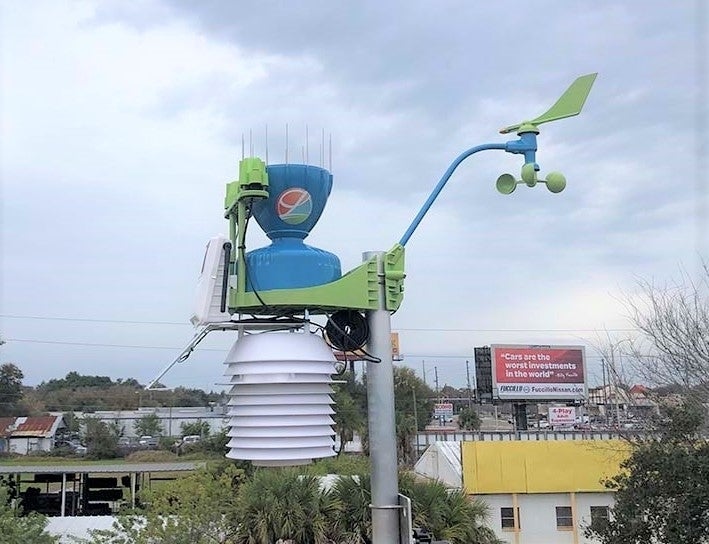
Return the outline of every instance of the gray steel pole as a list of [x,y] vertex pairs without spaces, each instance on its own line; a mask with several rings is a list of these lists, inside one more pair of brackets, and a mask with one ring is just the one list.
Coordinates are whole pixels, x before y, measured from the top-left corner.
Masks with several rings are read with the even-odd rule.
[[466,374],[467,378],[468,398],[468,406],[469,410],[472,410],[472,393],[471,382],[470,377],[469,362],[470,361],[466,360]]
[[619,396],[619,377],[616,368],[615,364],[614,349],[614,345],[610,345],[610,363],[613,376],[615,383],[615,394],[614,394],[616,405],[615,403],[615,408],[616,424],[618,433],[620,433],[620,421]]
[[364,261],[377,257],[379,309],[368,311],[367,316],[370,333],[367,349],[369,353],[381,361],[377,363],[367,362],[367,386],[370,458],[371,465],[372,525],[372,544],[394,544],[400,542],[399,527],[397,444],[396,440],[393,368],[391,348],[391,319],[389,311],[385,309],[384,252],[367,252],[362,255]]

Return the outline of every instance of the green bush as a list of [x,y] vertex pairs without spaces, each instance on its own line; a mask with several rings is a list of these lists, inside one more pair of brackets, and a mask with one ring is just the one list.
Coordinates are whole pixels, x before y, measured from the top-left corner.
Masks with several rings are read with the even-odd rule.
[[365,473],[370,470],[370,465],[369,458],[362,455],[354,454],[343,454],[339,456],[326,458],[316,460],[313,464],[305,466],[303,470],[309,474],[319,476],[330,474],[348,475]]
[[142,450],[131,453],[126,457],[126,461],[131,462],[173,462],[178,460],[177,455],[171,452],[162,450]]

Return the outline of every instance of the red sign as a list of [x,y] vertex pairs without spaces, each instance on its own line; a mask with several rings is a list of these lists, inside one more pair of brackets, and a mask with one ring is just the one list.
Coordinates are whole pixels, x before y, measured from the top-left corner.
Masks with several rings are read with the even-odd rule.
[[434,415],[437,416],[453,415],[453,403],[434,403]]
[[499,399],[524,399],[580,399],[585,397],[585,378],[584,349],[580,346],[541,346],[495,345],[491,347],[493,367],[493,377]]

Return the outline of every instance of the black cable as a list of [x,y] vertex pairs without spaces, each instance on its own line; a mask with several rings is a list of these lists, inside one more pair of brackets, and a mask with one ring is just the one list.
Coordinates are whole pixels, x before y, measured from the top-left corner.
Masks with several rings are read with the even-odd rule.
[[252,290],[256,297],[263,307],[265,309],[270,313],[272,313],[271,309],[265,302],[256,288],[255,284],[249,274],[249,269],[245,254],[245,249],[246,237],[249,221],[251,217],[251,209],[253,205],[253,198],[250,198],[247,210],[247,214],[245,220],[243,235],[243,243],[238,246],[238,249],[240,257],[243,261],[244,265],[244,269],[246,276],[246,280],[250,283]]
[[354,310],[339,310],[329,316],[325,328],[325,332],[329,341],[333,346],[342,351],[353,351],[364,346],[369,337],[369,328],[366,319],[358,312]]
[[226,242],[223,244],[224,262],[224,271],[220,299],[220,310],[223,314],[226,311],[228,292],[228,285],[230,268],[231,250],[232,246],[231,242]]
[[[362,347],[358,348],[365,356],[364,360],[370,362],[376,363],[380,363],[381,359],[373,355],[368,352]],[[332,323],[334,328],[342,335],[349,338],[348,333],[342,329],[339,325],[332,320],[330,314],[326,314],[328,318],[328,323]],[[326,342],[332,347],[339,349],[337,346],[333,346],[329,341],[327,337],[327,331],[325,326],[316,325],[323,330]],[[369,334],[367,334],[368,339]]]

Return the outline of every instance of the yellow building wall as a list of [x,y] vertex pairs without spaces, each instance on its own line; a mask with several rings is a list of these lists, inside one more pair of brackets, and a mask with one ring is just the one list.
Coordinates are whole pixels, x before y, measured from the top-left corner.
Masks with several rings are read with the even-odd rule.
[[546,440],[542,441],[471,441],[462,443],[463,488],[470,494],[528,493],[582,492],[605,491],[602,481],[617,474],[620,470],[620,463],[630,455],[630,444],[621,440],[570,440],[559,441]]

